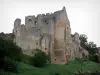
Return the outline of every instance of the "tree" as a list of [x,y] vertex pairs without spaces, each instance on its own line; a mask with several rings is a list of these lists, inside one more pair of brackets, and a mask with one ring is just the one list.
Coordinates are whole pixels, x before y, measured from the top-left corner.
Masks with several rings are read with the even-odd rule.
[[87,36],[85,34],[81,34],[79,38],[80,39],[80,43],[83,48],[85,48],[87,43]]
[[99,57],[95,54],[97,54],[98,47],[97,49],[96,43],[95,45],[94,42],[89,42],[87,48],[87,49],[89,53],[89,58],[91,61],[98,62],[99,58],[98,60]]
[[20,51],[22,51],[20,47],[15,44],[14,44],[12,40],[6,40],[2,38],[0,38],[0,57],[4,58],[5,56],[15,60],[21,60],[21,56],[22,52]]
[[48,56],[44,53],[46,52],[42,52],[40,49],[32,58],[31,60],[31,64],[36,67],[42,67],[46,65],[48,60]]
[[97,47],[95,43],[91,41],[91,42],[88,43],[87,40],[87,36],[85,34],[81,34],[79,38],[80,39],[80,43],[81,47],[82,47],[88,51],[89,53],[89,59],[93,61],[97,61],[98,59],[97,54],[96,56],[97,51]]
[[94,45],[94,42],[89,42],[88,45],[88,50],[91,55],[95,55],[97,51],[97,47],[95,43]]
[[[14,71],[17,67],[18,66],[14,65],[15,63],[11,60],[17,61],[21,60],[21,56],[22,52],[21,54],[21,48],[17,46],[17,45],[12,42],[14,41],[3,39],[5,38],[0,38],[0,66],[1,64],[0,69],[7,70],[9,71],[9,68],[8,68],[10,64],[10,71]],[[9,60],[8,61],[8,59],[9,59]],[[16,67],[16,68],[15,69],[15,67]]]
[[92,48],[96,48],[96,44],[93,44],[95,43],[91,41],[90,43],[89,41],[89,46]]

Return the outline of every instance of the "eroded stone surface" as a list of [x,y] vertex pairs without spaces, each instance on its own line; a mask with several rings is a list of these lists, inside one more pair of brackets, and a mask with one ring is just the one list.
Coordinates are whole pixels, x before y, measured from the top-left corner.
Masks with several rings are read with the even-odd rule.
[[40,14],[35,17],[34,15],[32,16],[26,16],[25,19],[25,26],[23,23],[21,26],[21,21],[20,19],[16,19],[14,23],[14,27],[13,32],[15,36],[14,41],[18,45],[23,49],[23,53],[30,55],[35,52],[34,50],[38,48],[39,49],[43,50],[45,53],[50,55],[51,59],[51,63],[60,64],[65,64],[67,61],[75,59],[77,57],[82,57],[82,52],[80,50],[80,45],[79,34],[77,33],[75,33],[72,37],[71,32],[70,23],[68,18],[67,15],[65,7],[63,7],[63,9],[50,14],[48,12],[45,16],[45,14]]

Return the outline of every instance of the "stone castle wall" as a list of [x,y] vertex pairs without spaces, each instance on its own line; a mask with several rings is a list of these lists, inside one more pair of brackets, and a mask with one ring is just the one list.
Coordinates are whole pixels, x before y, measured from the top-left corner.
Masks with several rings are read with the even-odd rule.
[[34,15],[32,16],[26,16],[25,19],[25,26],[23,23],[21,26],[21,21],[20,19],[16,19],[14,23],[14,27],[13,32],[15,36],[14,41],[17,45],[18,45],[23,49],[23,53],[30,55],[32,55],[32,52],[33,54],[35,49],[40,49],[44,51],[45,53],[50,55],[51,59],[51,63],[59,64],[63,64],[70,60],[75,59],[75,57],[80,57],[79,47],[80,48],[79,34],[77,33],[73,36],[71,35],[71,31],[69,19],[68,19],[65,7],[63,7],[63,9],[50,14],[49,13],[45,14],[40,14],[35,17]]

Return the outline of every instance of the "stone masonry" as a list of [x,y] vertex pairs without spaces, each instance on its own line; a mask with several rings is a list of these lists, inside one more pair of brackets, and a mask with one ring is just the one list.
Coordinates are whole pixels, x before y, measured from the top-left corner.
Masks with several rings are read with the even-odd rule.
[[26,55],[31,55],[35,53],[35,49],[39,49],[43,51],[47,54],[49,54],[49,55],[51,59],[51,63],[58,64],[63,64],[67,63],[67,61],[75,59],[77,57],[82,57],[82,51],[79,49],[81,48],[80,45],[79,35],[80,34],[76,33],[73,35],[71,35],[71,31],[70,24],[67,14],[66,9],[64,6],[63,9],[59,11],[57,11],[53,13],[40,14],[36,16],[32,15],[33,16],[26,16],[25,19],[25,25],[23,24],[21,24],[21,20],[18,18],[16,19],[14,23],[14,27],[13,32],[15,36],[14,41],[15,43],[23,49],[23,53],[28,54]]

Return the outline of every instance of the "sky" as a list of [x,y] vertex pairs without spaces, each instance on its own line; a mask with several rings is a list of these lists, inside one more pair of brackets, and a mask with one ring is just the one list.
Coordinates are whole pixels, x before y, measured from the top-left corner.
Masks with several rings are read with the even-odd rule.
[[99,26],[100,20],[100,0],[0,0],[0,32],[9,33],[11,33],[14,25],[14,22],[16,18],[20,18],[22,22],[23,25],[25,22],[25,16],[30,15],[34,15],[36,16],[38,14],[48,13],[52,13],[58,10],[61,10],[65,5],[67,13],[70,23],[71,28],[71,32],[73,35],[76,31],[77,32],[80,34],[86,34],[88,37],[88,41],[92,41],[96,44],[98,45],[96,46],[100,46],[100,35],[99,31],[100,25]]

